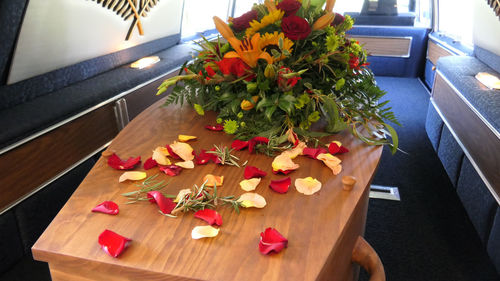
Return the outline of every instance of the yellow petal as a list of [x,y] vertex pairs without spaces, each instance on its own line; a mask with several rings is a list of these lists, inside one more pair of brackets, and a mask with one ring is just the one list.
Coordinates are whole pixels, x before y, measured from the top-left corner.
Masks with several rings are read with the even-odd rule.
[[262,208],[266,206],[266,202],[265,198],[260,195],[256,193],[254,193],[248,192],[241,195],[239,199],[237,201],[241,203],[242,206],[246,208],[253,207],[258,208]]
[[146,174],[145,172],[135,171],[128,171],[130,172],[125,172],[120,176],[119,181],[119,182],[123,182],[127,180],[140,180],[145,179],[147,175]]
[[295,186],[297,191],[306,195],[311,195],[320,190],[322,186],[321,182],[318,181],[318,180],[311,177],[306,177],[308,178],[297,178],[295,181]]
[[210,237],[214,237],[218,235],[219,231],[220,230],[211,226],[197,226],[193,228],[191,235],[192,239],[197,239]]
[[181,189],[178,194],[174,201],[176,203],[178,202],[187,195],[192,193],[190,189]]
[[194,162],[192,160],[188,160],[190,161],[178,162],[174,164],[176,165],[183,168],[189,169],[193,169],[194,167]]
[[207,174],[203,179],[203,182],[206,182],[205,186],[212,187],[215,185],[217,185],[217,187],[221,186],[223,183],[224,176],[215,176],[211,174]]
[[174,153],[178,155],[179,157],[185,161],[193,160],[194,159],[194,155],[192,154],[193,150],[193,149],[190,145],[186,143],[178,142],[174,141],[174,143],[170,145],[170,147]]
[[306,148],[306,144],[305,143],[300,141],[296,147],[292,149],[282,152],[282,154],[284,154],[288,155],[291,159],[295,159],[298,155],[302,155],[304,148]]
[[293,162],[290,156],[286,153],[282,153],[276,157],[275,158],[272,163],[272,167],[274,171],[283,170],[283,171],[290,170],[294,170],[299,168],[299,165]]
[[246,191],[252,191],[256,189],[261,180],[261,178],[252,178],[250,179],[244,180],[239,183],[241,188]]
[[187,142],[187,141],[196,139],[197,138],[196,136],[184,135],[178,135],[178,137],[179,141],[183,142]]
[[[166,148],[162,147],[157,147],[153,152],[152,159],[156,161],[158,164],[163,165],[169,165],[171,164],[170,160],[166,157],[168,155],[168,151]],[[167,151],[167,154],[165,154],[165,151]]]
[[340,159],[334,156],[329,153],[322,153],[317,156],[317,159],[323,161],[324,164],[331,169],[334,175],[338,175],[342,170],[342,166],[340,165],[341,161]]

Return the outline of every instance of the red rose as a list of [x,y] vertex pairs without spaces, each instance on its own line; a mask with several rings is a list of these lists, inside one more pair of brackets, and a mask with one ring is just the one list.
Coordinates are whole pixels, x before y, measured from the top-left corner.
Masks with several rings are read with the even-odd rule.
[[285,16],[287,17],[288,16],[295,15],[296,12],[300,9],[301,5],[302,4],[298,1],[294,0],[284,0],[277,5],[277,8],[285,12]]
[[246,64],[239,58],[224,58],[220,61],[216,62],[222,74],[227,75],[233,75],[237,77],[242,77],[242,76],[250,74],[246,79],[244,80],[249,81],[256,77],[254,76],[256,75],[251,72],[251,68]]
[[293,71],[289,68],[282,66],[279,71],[278,74],[278,87],[284,91],[290,91],[297,83],[301,78],[301,77],[294,76],[296,77],[286,78],[282,75],[287,74],[292,72]]
[[252,10],[244,14],[239,17],[233,19],[232,21],[233,25],[233,28],[235,32],[240,32],[250,27],[249,23],[254,20],[258,19],[258,15],[257,11]]
[[338,13],[335,13],[335,15],[334,19],[331,24],[331,26],[335,26],[334,27],[339,25],[343,23],[345,19],[345,17]]
[[287,37],[293,40],[301,40],[307,38],[311,31],[309,24],[305,19],[298,16],[293,15],[283,18],[282,22],[281,27],[286,37]]

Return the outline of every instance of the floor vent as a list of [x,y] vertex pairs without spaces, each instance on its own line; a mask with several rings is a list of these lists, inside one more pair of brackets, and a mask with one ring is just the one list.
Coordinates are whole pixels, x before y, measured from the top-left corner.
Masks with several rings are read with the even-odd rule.
[[381,199],[389,200],[400,201],[400,197],[398,188],[397,187],[393,187],[376,185],[371,185],[370,188],[370,192],[369,196],[370,198]]

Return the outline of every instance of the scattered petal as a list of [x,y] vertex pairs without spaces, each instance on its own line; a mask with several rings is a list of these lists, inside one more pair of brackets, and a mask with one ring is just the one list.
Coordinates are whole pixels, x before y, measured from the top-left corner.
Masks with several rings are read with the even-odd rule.
[[263,143],[268,145],[269,139],[265,137],[253,137],[255,138],[250,139],[248,144],[248,148],[250,153],[253,153],[255,145]]
[[303,149],[303,155],[307,156],[314,159],[317,159],[318,154],[327,153],[329,152],[325,149],[321,147],[319,148],[309,148],[307,147]]
[[119,181],[120,183],[125,181],[128,180],[140,180],[145,179],[147,175],[145,172],[135,171],[128,171],[130,172],[125,172],[120,176]]
[[210,209],[204,209],[197,211],[194,215],[194,217],[201,219],[205,221],[209,224],[212,225],[217,224],[215,225],[221,226],[222,224],[222,218],[220,214],[214,210]]
[[267,228],[265,231],[260,234],[259,250],[261,253],[266,255],[274,251],[275,253],[279,253],[282,249],[287,247],[288,241],[288,240],[279,233],[276,229],[272,228]]
[[191,190],[189,189],[181,189],[177,195],[177,196],[173,202],[178,203],[181,199],[185,198],[191,194]]
[[169,155],[168,150],[163,147],[158,147],[153,151],[152,160],[153,160],[157,162],[157,164],[162,165],[170,165],[171,163],[169,159],[166,157]]
[[194,162],[192,160],[188,160],[190,161],[178,162],[174,164],[176,165],[183,168],[189,169],[193,169],[194,167]]
[[250,178],[252,179],[247,179],[242,181],[239,183],[241,188],[246,191],[252,191],[256,189],[261,180],[261,178]]
[[303,153],[304,148],[306,148],[306,144],[303,142],[299,142],[293,149],[287,150],[281,153],[287,155],[292,159],[296,158],[298,155],[302,155]]
[[182,158],[178,156],[172,149],[170,145],[166,145],[165,147],[167,150],[169,154],[169,156],[170,156],[175,159],[180,159]]
[[324,164],[331,169],[334,175],[338,175],[341,171],[342,169],[341,160],[338,158],[334,156],[329,153],[322,153],[324,154],[319,154],[317,157],[317,159],[323,161]]
[[273,173],[277,174],[277,173],[281,172],[282,173],[287,174],[294,170],[298,169],[300,166],[292,161],[292,159],[286,154],[280,154],[273,160],[272,165]]
[[173,141],[175,142],[169,146],[175,154],[185,161],[194,160],[193,149],[189,144],[185,143]]
[[128,160],[124,161],[119,158],[114,152],[108,159],[107,164],[111,167],[118,170],[127,170],[132,169],[138,164],[141,162],[141,157],[139,156],[135,158],[131,156]]
[[246,166],[244,172],[244,177],[245,179],[258,178],[264,177],[268,174],[264,171],[259,169],[259,168],[252,166]]
[[115,258],[119,256],[123,251],[129,245],[132,240],[124,237],[112,231],[106,229],[106,230],[101,233],[98,238],[98,242],[103,250],[110,255]]
[[216,185],[218,187],[222,185],[223,183],[224,176],[215,176],[211,174],[207,174],[203,179],[203,182],[206,182],[205,186],[210,187],[212,187]]
[[329,145],[328,150],[332,155],[346,153],[350,151],[346,148],[347,147],[342,146],[341,142],[337,141],[332,141]]
[[168,165],[160,167],[160,170],[164,172],[166,175],[171,176],[175,176],[179,175],[182,170],[182,168],[176,165]]
[[240,202],[242,207],[249,208],[249,207],[262,208],[266,206],[266,202],[265,198],[260,195],[256,193],[254,193],[248,192],[241,195],[237,201]]
[[291,179],[292,178],[288,177],[280,180],[272,180],[269,185],[270,188],[274,191],[282,194],[287,192],[291,183]]
[[113,215],[117,215],[119,212],[119,208],[117,204],[111,201],[105,201],[103,202],[92,209],[92,212],[98,212]]
[[243,149],[249,146],[249,141],[235,140],[234,140],[231,145],[231,149],[232,148],[238,151]]
[[149,158],[144,162],[143,166],[145,170],[148,170],[154,167],[158,166],[158,163],[150,157],[151,158]]
[[192,239],[197,239],[210,237],[214,237],[218,235],[219,231],[220,230],[211,226],[197,226],[193,228],[191,235]]
[[[211,161],[217,164],[221,162],[220,161],[217,156],[216,154],[211,153],[207,153],[207,151],[203,149],[202,149],[200,153],[200,154],[195,156],[195,161],[197,165],[202,165],[206,164],[210,161]],[[209,151],[215,151],[215,149],[213,149]]]
[[315,193],[321,189],[322,185],[317,179],[310,177],[306,177],[308,178],[297,178],[295,181],[295,186],[297,191],[306,195],[311,195]]
[[299,143],[299,140],[297,135],[293,130],[291,127],[286,133],[287,135],[287,140],[294,145],[295,148]]
[[177,203],[174,203],[172,199],[168,198],[165,197],[161,192],[157,191],[151,191],[147,193],[147,198],[149,198],[151,203],[156,203],[163,214],[170,214],[175,207]]
[[220,124],[215,124],[217,125],[206,125],[205,128],[212,131],[221,131],[225,128]]
[[182,142],[186,142],[188,141],[197,139],[197,137],[196,136],[184,135],[178,135],[178,140]]

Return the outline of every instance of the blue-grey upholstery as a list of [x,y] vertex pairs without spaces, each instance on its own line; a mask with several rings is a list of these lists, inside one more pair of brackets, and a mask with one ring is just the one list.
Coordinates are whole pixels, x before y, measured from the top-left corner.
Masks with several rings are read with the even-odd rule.
[[464,154],[460,146],[457,142],[454,137],[451,133],[447,126],[443,126],[437,152],[440,159],[453,185],[456,187],[460,170],[461,164]]
[[446,57],[441,57],[438,61],[437,68],[451,83],[494,128],[498,131],[500,131],[500,95],[497,90],[490,90],[475,79],[475,75],[479,72],[488,72],[500,76],[500,74],[495,72],[494,70],[478,59],[474,57],[462,56],[450,56]]
[[411,27],[406,28],[402,27],[373,27],[355,26],[348,33],[353,36],[357,35],[389,37],[412,37],[411,49],[409,58],[392,57],[372,56],[368,57],[369,67],[378,76],[409,77],[419,77],[423,75],[425,61],[427,41],[429,30],[425,28]]
[[500,56],[496,55],[493,53],[487,50],[477,46],[475,46],[474,51],[474,56],[494,70],[499,73],[500,73]]
[[460,171],[460,175],[457,186],[457,193],[467,213],[479,235],[482,242],[486,245],[488,240],[496,211],[498,206],[495,200],[467,157],[464,157]]
[[438,151],[439,143],[444,123],[443,121],[434,107],[432,103],[429,103],[427,115],[426,120],[425,128],[430,141],[435,151]]
[[436,72],[433,69],[434,66],[431,61],[427,59],[425,65],[425,74],[424,72],[425,81],[426,85],[430,88],[434,87],[433,86],[434,81]]

